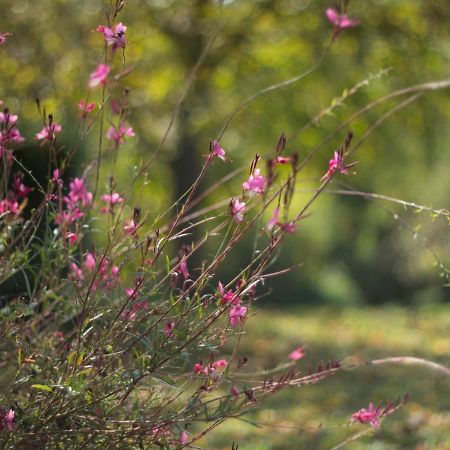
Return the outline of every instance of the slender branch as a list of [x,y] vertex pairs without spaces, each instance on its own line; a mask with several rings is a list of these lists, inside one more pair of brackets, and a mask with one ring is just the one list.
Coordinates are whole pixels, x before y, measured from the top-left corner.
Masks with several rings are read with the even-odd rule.
[[435,372],[443,375],[450,376],[450,368],[429,360],[417,357],[405,356],[399,357],[391,357],[369,361],[365,364],[372,365],[385,365],[394,364],[410,366],[421,366],[430,369]]

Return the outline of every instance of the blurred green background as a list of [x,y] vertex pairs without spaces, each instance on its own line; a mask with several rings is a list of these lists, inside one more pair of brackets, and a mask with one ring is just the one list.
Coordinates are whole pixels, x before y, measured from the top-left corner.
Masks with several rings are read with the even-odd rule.
[[[172,202],[196,177],[204,155],[232,111],[247,98],[269,85],[294,77],[312,67],[323,56],[333,30],[323,14],[333,1],[281,0],[226,0],[222,8],[213,0],[129,0],[119,19],[128,26],[125,65],[133,70],[119,82],[122,88],[129,87],[130,120],[137,136],[120,149],[116,166],[117,191],[124,192],[136,167],[151,156],[159,144],[187,78],[212,34],[219,31],[180,110],[173,132],[148,172],[148,182],[129,204],[139,206],[151,217]],[[450,323],[441,318],[450,315],[447,273],[450,244],[447,219],[394,204],[329,193],[314,204],[311,217],[301,223],[295,236],[289,236],[276,268],[297,265],[291,273],[271,282],[272,293],[260,303],[270,306],[252,326],[264,342],[267,338],[264,326],[269,320],[283,343],[290,335],[314,348],[314,358],[339,358],[357,351],[363,359],[375,355],[410,353],[448,361]],[[238,167],[247,167],[255,152],[270,156],[282,130],[288,137],[287,153],[297,151],[302,158],[346,119],[372,101],[401,88],[450,77],[450,14],[447,0],[369,0],[350,3],[350,15],[360,18],[361,26],[341,33],[319,67],[304,80],[259,98],[240,111],[221,141],[232,162],[215,164],[204,187]],[[20,156],[37,168],[40,149],[31,138],[42,126],[35,104],[36,96],[65,128],[59,142],[71,147],[76,142],[77,102],[86,97],[88,76],[102,59],[102,36],[94,30],[104,19],[105,4],[92,0],[3,0],[0,31],[12,33],[7,45],[0,47],[0,99],[21,117],[19,129],[29,138]],[[427,93],[377,127],[359,147],[353,158],[360,161],[355,177],[340,177],[332,187],[374,192],[437,208],[449,208],[450,89]],[[308,404],[307,413],[332,414],[335,407],[339,420],[373,400],[394,394],[383,389],[390,373],[366,371],[359,384],[340,378],[328,383],[328,392],[313,387],[295,397],[281,393],[273,407],[281,408],[301,428],[310,419],[290,415],[292,401]],[[449,429],[448,414],[437,412],[450,406],[438,393],[447,388],[422,371],[415,378],[427,401],[422,410],[416,402],[408,411],[421,413],[418,428],[398,421],[401,432],[415,436],[412,441],[376,440],[373,448],[448,448],[437,431],[437,441],[427,441],[427,429],[420,426],[436,413]],[[299,177],[298,190],[316,188],[333,151],[345,137],[346,128],[315,156]],[[243,429],[242,449],[293,448],[286,444],[302,431],[284,433],[266,429],[249,434]],[[350,125],[357,141],[382,116],[404,98],[380,104]],[[94,129],[80,148],[71,172],[79,175],[96,156],[98,129]],[[220,276],[228,280],[248,259],[251,244],[245,242]],[[206,200],[209,204],[239,193],[243,173]],[[307,448],[330,448],[326,429],[301,434],[309,439]],[[335,108],[302,133],[301,128],[331,104]],[[248,354],[258,357],[259,340],[246,342]],[[341,105],[336,100],[360,82],[360,88]],[[311,194],[301,192],[292,209],[301,207]],[[391,387],[404,389],[401,369]],[[335,406],[324,407],[336,390]],[[119,71],[123,59],[117,56],[115,70]],[[99,102],[99,92],[92,92],[91,100]],[[110,166],[106,164],[102,177],[108,175]],[[342,332],[348,339],[347,343],[340,341]],[[371,393],[367,385],[379,386]],[[275,363],[279,352],[273,349]],[[105,156],[113,161],[112,151]]]

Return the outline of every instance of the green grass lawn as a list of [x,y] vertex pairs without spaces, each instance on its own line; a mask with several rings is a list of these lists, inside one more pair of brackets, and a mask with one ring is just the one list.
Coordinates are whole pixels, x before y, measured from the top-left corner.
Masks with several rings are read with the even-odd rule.
[[[352,449],[396,449],[437,450],[450,449],[450,379],[424,368],[408,366],[371,366],[342,372],[320,383],[299,388],[286,388],[258,404],[240,420],[232,419],[224,423],[202,441],[200,446],[210,449],[230,449],[233,441],[238,444],[240,450],[293,449],[330,449],[368,426],[358,424],[348,425],[351,414],[359,409],[367,406],[370,401],[381,402],[409,393],[412,399],[402,408],[384,420],[380,428],[342,447]],[[300,345],[306,345],[308,356],[297,363],[299,371],[306,374],[310,367],[315,368],[320,361],[349,359],[360,361],[391,356],[415,356],[430,359],[450,367],[450,305],[409,309],[391,306],[375,308],[337,310],[324,308],[307,310],[301,309],[284,310],[268,309],[258,311],[248,322],[240,353],[249,357],[248,371],[272,368],[281,362],[286,362],[288,353]]]

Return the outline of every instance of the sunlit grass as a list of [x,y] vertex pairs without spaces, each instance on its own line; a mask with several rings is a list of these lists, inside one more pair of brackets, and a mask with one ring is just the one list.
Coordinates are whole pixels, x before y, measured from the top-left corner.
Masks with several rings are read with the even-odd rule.
[[[202,443],[205,448],[230,449],[233,440],[244,450],[287,449],[328,449],[365,428],[361,425],[346,426],[352,413],[372,402],[382,402],[409,393],[412,399],[404,408],[384,420],[381,429],[345,446],[352,449],[450,449],[450,381],[422,368],[400,366],[369,367],[341,373],[319,384],[297,389],[287,388],[258,405],[241,420],[230,420],[208,436]],[[304,373],[317,366],[320,361],[350,357],[357,361],[393,356],[406,355],[432,359],[445,365],[450,366],[450,305],[411,309],[394,307],[335,310],[323,308],[308,310],[301,309],[281,310],[272,309],[259,311],[247,324],[246,336],[242,339],[241,353],[249,357],[249,367],[271,368],[288,355],[296,346],[307,345],[309,355],[298,363],[299,370]]]

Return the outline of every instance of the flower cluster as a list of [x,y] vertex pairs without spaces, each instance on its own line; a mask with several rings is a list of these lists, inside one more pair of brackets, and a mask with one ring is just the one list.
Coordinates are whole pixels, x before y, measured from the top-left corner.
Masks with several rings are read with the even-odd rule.
[[6,198],[0,200],[0,215],[2,216],[10,214],[15,216],[19,215],[21,210],[26,202],[27,197],[28,193],[33,189],[27,186],[23,182],[23,173],[19,172],[18,173],[14,173],[12,177],[11,188],[7,193]]
[[227,367],[228,363],[225,359],[220,359],[222,360],[212,361],[208,363],[209,364],[204,365],[200,362],[195,364],[193,370],[194,374],[199,375],[212,376],[216,375],[217,368],[218,369],[223,369]]
[[[58,226],[61,232],[69,241],[71,245],[78,241],[80,236],[77,230],[76,225],[85,215],[88,208],[92,205],[93,194],[87,189],[84,178],[76,178],[69,183],[70,188],[68,194],[62,197],[63,202],[59,202],[60,208],[55,217],[55,222]],[[52,181],[61,191],[63,186],[59,170],[54,169]],[[53,197],[60,198],[58,195]]]
[[[219,297],[220,305],[223,306],[231,305],[229,312],[229,322],[232,327],[235,327],[241,323],[243,323],[245,320],[247,312],[247,307],[241,305],[241,297],[237,293],[230,289],[226,290],[221,282],[219,280],[217,291]],[[240,281],[238,284],[238,288],[239,290]]]
[[109,259],[105,257],[101,258],[97,265],[97,260],[93,253],[88,252],[81,267],[78,266],[75,262],[71,263],[72,275],[74,280],[81,285],[84,280],[89,276],[94,277],[91,288],[92,291],[96,291],[100,285],[105,288],[111,288],[115,286],[118,280],[120,270],[118,266],[111,263]]

